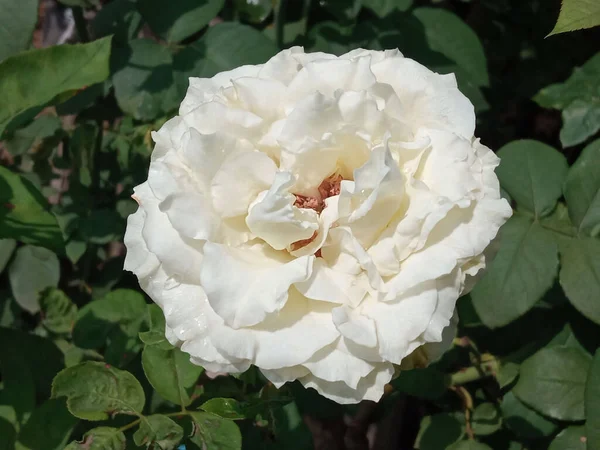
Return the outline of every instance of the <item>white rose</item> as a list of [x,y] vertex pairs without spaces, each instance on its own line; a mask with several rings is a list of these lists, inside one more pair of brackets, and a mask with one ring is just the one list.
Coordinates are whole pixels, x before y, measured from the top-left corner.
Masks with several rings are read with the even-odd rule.
[[147,181],[134,190],[139,209],[129,218],[125,240],[128,251],[124,268],[137,274],[141,286],[165,313],[168,340],[190,354],[192,361],[214,372],[243,372],[253,363],[276,387],[294,379],[341,404],[380,399],[397,366],[416,349],[429,360],[436,358],[454,338],[453,310],[468,278],[486,266],[483,252],[512,211],[501,195],[494,171],[499,159],[474,137],[475,118],[472,103],[458,91],[454,75],[438,75],[395,50],[382,52],[358,49],[340,57],[322,53],[305,54],[300,47],[280,52],[264,65],[241,67],[208,79],[192,78],[178,115],[152,135],[156,143]]

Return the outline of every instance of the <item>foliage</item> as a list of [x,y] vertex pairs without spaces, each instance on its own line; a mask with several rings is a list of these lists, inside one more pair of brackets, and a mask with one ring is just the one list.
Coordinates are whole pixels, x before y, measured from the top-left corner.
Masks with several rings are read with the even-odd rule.
[[[38,1],[0,1],[0,170],[0,449],[176,449],[306,449],[360,438],[370,423],[378,423],[377,439],[406,448],[467,450],[504,449],[600,449],[600,77],[599,28],[543,38],[553,26],[552,35],[598,24],[598,1],[564,0],[561,11],[559,0],[395,0],[311,1],[182,0],[168,3],[152,0],[60,0],[73,12],[78,32],[70,44],[41,47],[32,36],[38,19]],[[456,345],[432,366],[400,372],[381,402],[343,408],[292,382],[277,391],[254,367],[240,376],[216,376],[189,361],[187,354],[166,339],[164,315],[141,291],[133,275],[123,272],[125,219],[137,207],[130,197],[134,186],[144,181],[152,147],[150,134],[176,113],[190,76],[209,77],[241,65],[262,63],[281,49],[292,45],[339,54],[360,46],[372,49],[394,48],[441,73],[455,72],[459,86],[478,111],[478,135],[502,157],[497,171],[503,191],[514,207],[514,215],[502,229],[495,259],[471,293],[458,301],[460,323]]]
[[600,5],[597,1],[591,0],[563,0],[560,14],[556,25],[550,34],[551,35],[576,30],[594,27],[600,25]]

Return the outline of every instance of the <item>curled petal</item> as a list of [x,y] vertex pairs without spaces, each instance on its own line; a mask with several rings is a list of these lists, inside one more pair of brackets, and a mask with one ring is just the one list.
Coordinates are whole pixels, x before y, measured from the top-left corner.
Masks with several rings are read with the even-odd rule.
[[287,192],[295,181],[289,172],[277,172],[272,185],[269,191],[264,192],[258,196],[256,201],[251,204],[246,219],[247,226],[253,234],[262,239],[276,250],[282,250],[291,246],[295,242],[308,239],[319,229],[317,212],[311,209],[301,209],[294,206],[295,196]]

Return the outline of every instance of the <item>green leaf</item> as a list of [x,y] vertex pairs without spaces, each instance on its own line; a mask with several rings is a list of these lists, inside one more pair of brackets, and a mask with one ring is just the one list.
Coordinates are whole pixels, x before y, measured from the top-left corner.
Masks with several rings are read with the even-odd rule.
[[474,410],[471,419],[472,428],[475,435],[482,436],[493,434],[501,428],[502,424],[502,416],[497,406],[493,403],[489,402],[485,402],[477,406]]
[[52,399],[47,401],[39,407],[35,409],[19,433],[17,443],[17,449],[22,450],[26,449],[31,450],[63,450],[73,429],[78,422],[76,418],[71,415],[65,405],[64,400]]
[[531,140],[512,141],[500,149],[497,154],[502,160],[496,171],[502,186],[519,205],[540,217],[550,214],[556,205],[557,200],[562,196],[562,187],[568,168],[565,157],[553,148],[540,142]]
[[600,325],[600,282],[600,241],[593,238],[582,238],[580,239],[572,239],[561,245],[561,267],[559,277],[560,283],[573,306],[586,317]]
[[363,6],[369,9],[375,13],[378,17],[382,18],[386,16],[395,10],[406,11],[412,6],[413,0],[363,0]]
[[485,444],[472,440],[465,440],[457,443],[448,448],[451,450],[492,450],[492,448]]
[[205,412],[193,412],[189,414],[194,423],[194,431],[190,439],[195,444],[201,448],[207,450],[241,450],[242,440],[240,431],[237,425],[231,420],[222,418],[213,414]]
[[275,437],[275,448],[279,448],[289,450],[305,450],[312,447],[313,443],[311,432],[304,421],[298,407],[295,402],[290,402],[282,407],[272,410],[272,416],[274,421],[273,430]]
[[188,89],[188,77],[211,77],[220,72],[230,70],[243,65],[263,63],[276,54],[278,49],[274,42],[262,33],[248,26],[233,22],[224,22],[209,28],[202,38],[188,46],[176,55],[174,59],[174,66],[176,73],[176,79],[182,92]]
[[441,397],[447,390],[449,386],[449,381],[448,377],[433,366],[425,368],[416,368],[409,370],[402,370],[396,378],[391,381],[391,385],[397,390],[404,393],[418,398],[422,398],[430,400],[435,400]]
[[29,180],[0,166],[0,237],[16,239],[28,244],[39,245],[61,252],[64,246],[61,230],[54,215],[49,212],[47,201]]
[[330,0],[320,4],[339,20],[339,21],[343,22],[350,21],[356,18],[359,13],[361,9],[362,4],[362,0]]
[[120,215],[115,210],[93,210],[88,217],[83,218],[80,222],[80,232],[83,238],[87,241],[94,244],[103,245],[111,242],[123,239],[125,228],[125,224]]
[[[20,306],[26,310],[32,313],[38,312],[40,308],[38,297],[43,290],[49,287],[57,287],[60,276],[60,265],[57,256],[51,251],[41,247],[27,246],[23,246],[18,249],[14,258],[9,268],[9,278],[12,292],[15,299]],[[35,273],[34,277],[30,276]]]
[[0,61],[5,59],[28,48],[30,44],[37,20],[38,0],[25,0],[17,2],[10,0],[0,0]]
[[70,149],[73,156],[76,176],[81,185],[87,187],[91,187],[94,180],[95,163],[95,156],[98,139],[100,131],[97,125],[93,123],[83,123],[76,128],[73,134],[70,144]]
[[102,298],[91,302],[80,309],[73,330],[73,341],[79,347],[87,349],[94,349],[102,347],[106,344],[105,358],[108,363],[122,366],[141,350],[141,344],[138,339],[138,335],[146,319],[146,304],[142,294],[133,290],[119,289],[111,292]]
[[107,36],[114,34],[115,41],[125,41],[133,39],[137,34],[142,25],[143,20],[141,15],[136,8],[136,4],[134,0],[114,0],[111,2],[103,5],[91,22],[91,26],[93,33],[97,38]]
[[586,379],[591,360],[588,355],[575,348],[557,347],[543,349],[525,361],[521,366],[520,377],[513,391],[518,398],[526,404],[542,414],[559,420],[574,421],[585,419],[583,402]]
[[549,36],[561,33],[594,27],[600,25],[600,3],[596,0],[562,0],[562,4],[559,16],[556,24]]
[[583,142],[589,137],[595,135],[600,129],[600,103],[596,102],[590,102],[589,99],[577,99],[562,111],[563,127],[560,132],[560,140],[564,147],[570,147]]
[[229,398],[214,398],[207,401],[200,406],[200,409],[214,414],[220,417],[233,420],[238,419],[244,419],[245,415],[242,407],[237,400]]
[[[234,0],[234,5],[237,13],[242,21],[255,24],[259,24],[268,18],[273,10],[273,3],[269,0],[253,0],[252,2],[245,0]],[[285,24],[284,27],[285,27],[291,24]],[[270,27],[273,30],[277,27]],[[286,34],[284,30],[284,35]]]
[[585,233],[592,236],[600,235],[600,140],[596,140],[585,148],[574,164],[570,168],[565,181],[564,188],[564,193],[571,220],[577,226],[580,233]]
[[107,37],[87,44],[63,45],[36,50],[31,50],[11,57],[0,63],[0,92],[4,92],[4,98],[0,106],[0,135],[12,119],[26,110],[32,107],[45,104],[58,95],[66,91],[79,89],[85,86],[104,81],[108,76],[108,66],[110,51],[111,38]]
[[501,408],[503,415],[504,423],[520,437],[528,439],[535,439],[550,436],[557,430],[558,426],[521,402],[511,391],[502,398]]
[[0,274],[3,272],[14,251],[16,247],[16,241],[13,239],[0,239]]
[[80,7],[84,8],[96,6],[99,4],[99,0],[58,0],[59,2],[64,4],[65,5],[75,7]]
[[533,306],[552,285],[555,279],[558,268],[557,246],[551,234],[537,223],[522,215],[516,214],[500,230],[500,248],[488,271],[470,293],[474,308],[485,325],[492,328],[506,325],[530,310]]
[[2,375],[2,390],[0,390],[0,405],[5,408],[7,407],[11,409],[15,424],[22,421],[34,409],[36,402],[36,389],[32,373],[29,369],[29,365],[19,341],[13,340],[23,334],[17,331],[0,328],[0,336],[3,338],[2,342],[10,342],[12,345],[4,345],[0,346],[0,372]]
[[21,421],[34,407],[37,400],[46,400],[50,395],[50,385],[53,378],[64,366],[62,353],[52,341],[14,329],[0,328],[0,342],[7,345],[0,345],[0,372],[2,376],[3,388],[0,392],[0,405],[9,405],[13,407],[17,416]]
[[489,86],[489,78],[486,59],[483,47],[477,35],[466,23],[453,13],[441,8],[433,8],[424,7],[416,9],[413,13],[424,26],[426,38],[430,48],[442,54],[454,62],[467,73],[477,86]]
[[582,426],[571,426],[561,431],[551,443],[547,450],[588,450],[588,446],[586,444],[587,439],[584,427]]
[[111,58],[112,79],[118,104],[121,109],[138,120],[150,121],[175,108],[180,99],[176,95],[173,79],[172,57],[169,49],[149,39],[135,39],[115,50]]
[[129,372],[117,369],[101,362],[87,362],[64,369],[56,376],[52,384],[52,394],[53,398],[67,396],[67,406],[71,414],[82,419],[91,421],[104,420],[115,414],[122,414],[137,415],[141,414],[145,401],[144,391],[136,378]]
[[51,137],[58,131],[62,129],[62,125],[60,120],[57,116],[49,115],[45,115],[36,119],[26,127],[18,129],[10,138],[5,141],[6,148],[13,156],[22,155],[37,145],[44,139]]
[[225,2],[224,0],[179,0],[171,4],[165,9],[163,0],[138,0],[137,6],[141,14],[148,23],[154,32],[170,43],[181,41],[203,29],[216,16],[223,7]]
[[58,289],[50,288],[43,292],[40,300],[40,304],[42,316],[42,323],[46,329],[55,334],[69,334],[77,317],[77,307],[65,293]]
[[445,413],[441,413],[424,417],[421,423],[418,435],[416,439],[415,447],[425,450],[446,450],[453,444],[461,440],[464,435],[463,426],[454,415]]
[[116,428],[106,427],[97,427],[85,433],[82,440],[78,442],[74,441],[69,444],[64,450],[126,450],[126,438],[124,434]]
[[145,445],[148,448],[155,448],[156,445],[163,450],[169,450],[174,449],[177,444],[182,440],[184,432],[182,427],[169,418],[163,415],[157,414],[143,418],[138,429],[133,436],[135,444],[139,446]]
[[166,338],[165,333],[166,324],[164,314],[158,305],[154,304],[147,305],[148,321],[149,331],[139,332],[139,337],[142,342],[147,345],[154,345],[163,350],[169,350],[173,348]]
[[564,203],[559,202],[554,210],[550,215],[540,219],[540,225],[551,232],[560,247],[560,242],[566,241],[573,237],[577,236],[577,230],[572,223],[569,217],[569,213],[567,207]]
[[177,348],[165,350],[157,345],[146,345],[142,354],[142,361],[144,372],[150,383],[159,394],[164,398],[178,405],[184,406],[188,406],[193,400],[192,396],[196,382],[203,370],[203,368],[190,362],[190,356]]
[[599,52],[581,67],[577,68],[568,80],[564,83],[551,85],[541,90],[534,98],[539,105],[546,108],[558,109],[563,111],[563,125],[560,136],[563,147],[569,147],[581,143],[594,134],[600,129],[600,98],[597,94],[597,87],[600,82],[600,54]]
[[594,357],[588,373],[587,381],[585,389],[585,396],[584,403],[586,420],[585,427],[587,439],[588,450],[600,450],[600,350],[597,350]]

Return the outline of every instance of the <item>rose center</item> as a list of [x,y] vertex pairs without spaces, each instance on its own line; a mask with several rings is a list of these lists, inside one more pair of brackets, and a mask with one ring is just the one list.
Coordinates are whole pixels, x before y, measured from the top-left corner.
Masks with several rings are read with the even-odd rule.
[[337,174],[334,174],[324,179],[317,189],[319,194],[318,196],[307,196],[299,194],[294,194],[296,198],[294,205],[299,208],[314,209],[319,215],[325,207],[325,199],[337,195],[339,195],[341,182],[343,179],[341,175]]
[[[296,198],[294,205],[299,208],[311,209],[315,210],[319,215],[325,207],[325,199],[340,194],[340,186],[343,179],[341,175],[337,174],[333,174],[323,180],[317,189],[319,194],[318,196],[307,196],[298,194],[294,194]],[[317,237],[318,233],[316,230],[310,238],[298,241],[291,244],[292,251],[297,250],[311,243]],[[315,254],[318,258],[320,255],[320,249]]]

